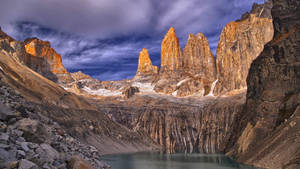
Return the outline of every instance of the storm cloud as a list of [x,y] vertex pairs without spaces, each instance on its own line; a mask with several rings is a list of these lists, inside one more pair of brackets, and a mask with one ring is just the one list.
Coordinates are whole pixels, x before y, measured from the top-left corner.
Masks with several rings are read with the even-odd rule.
[[160,61],[160,44],[164,35],[171,26],[175,27],[176,31],[181,43],[182,49],[187,41],[188,33],[193,33],[202,32],[208,37],[212,51],[215,53],[216,48],[222,28],[230,21],[238,19],[245,12],[250,10],[253,2],[262,3],[265,1],[263,0],[162,0],[52,0],[1,0],[0,5],[0,25],[4,31],[19,40],[23,40],[29,37],[37,37],[41,39],[50,41],[52,45],[63,57],[63,63],[69,71],[76,71],[80,70],[102,80],[117,80],[127,78],[131,78],[135,73],[137,65],[139,51],[144,47],[148,49],[154,64],[159,65]]

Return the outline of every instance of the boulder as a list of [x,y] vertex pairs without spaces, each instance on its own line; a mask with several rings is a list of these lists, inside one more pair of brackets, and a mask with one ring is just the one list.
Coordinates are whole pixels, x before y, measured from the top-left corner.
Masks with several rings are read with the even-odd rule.
[[23,135],[27,142],[28,141],[36,143],[42,143],[46,141],[49,137],[49,134],[43,124],[38,121],[27,118],[26,118],[19,121],[17,127],[18,129],[24,132],[24,134]]
[[21,159],[23,160],[20,160],[18,169],[38,169],[38,166],[32,162],[25,159]]

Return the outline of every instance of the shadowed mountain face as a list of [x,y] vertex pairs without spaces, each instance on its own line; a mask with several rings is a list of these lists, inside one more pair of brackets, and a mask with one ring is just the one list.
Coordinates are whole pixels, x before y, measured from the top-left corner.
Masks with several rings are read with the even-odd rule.
[[272,15],[274,20],[274,25],[275,31],[273,40],[264,46],[264,50],[252,64],[249,73],[247,80],[248,87],[246,104],[244,109],[238,117],[236,125],[237,133],[241,133],[236,138],[231,141],[235,143],[234,148],[230,150],[230,154],[235,155],[239,161],[257,165],[264,168],[299,168],[300,156],[300,138],[299,134],[300,128],[300,109],[299,105],[300,101],[300,73],[300,2],[296,0],[274,0],[273,3]]

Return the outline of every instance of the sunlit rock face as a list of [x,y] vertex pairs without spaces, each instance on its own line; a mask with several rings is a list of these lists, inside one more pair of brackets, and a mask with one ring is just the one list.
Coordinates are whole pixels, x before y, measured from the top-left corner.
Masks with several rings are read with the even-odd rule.
[[172,71],[180,69],[182,66],[182,53],[181,51],[178,37],[176,35],[175,29],[172,27],[171,27],[168,32],[165,36],[162,42],[161,49],[161,71]]
[[272,14],[274,21],[274,27],[275,31],[273,40],[264,46],[264,50],[252,63],[247,80],[248,89],[247,92],[247,99],[244,111],[242,111],[235,125],[237,136],[230,140],[235,143],[234,148],[229,151],[229,154],[234,154],[238,161],[258,166],[262,168],[285,168],[292,169],[300,167],[299,151],[300,145],[300,138],[299,133],[300,129],[300,125],[299,121],[300,117],[300,93],[299,95],[300,87],[300,22],[300,1],[296,0],[273,0]]
[[[50,45],[50,42],[40,40],[36,38],[31,38],[33,39],[29,39],[25,40],[25,48],[27,53],[34,57],[38,57],[44,59],[48,64],[49,70],[54,74],[63,74],[68,72],[62,64],[61,57]],[[39,69],[38,67],[37,69],[41,72],[45,71],[45,66],[47,69],[47,65],[40,65]],[[38,63],[34,63],[32,64],[39,65]],[[31,62],[26,60],[25,62]]]
[[246,80],[250,66],[253,60],[261,53],[264,48],[264,45],[272,39],[273,35],[273,26],[271,17],[270,12],[270,2],[262,5],[254,5],[251,13],[246,13],[240,20],[232,22],[226,25],[221,34],[220,39],[218,46],[216,55],[217,59],[217,66],[218,82],[214,91],[215,94],[218,95],[238,89],[247,88]]
[[183,67],[185,71],[191,74],[195,75],[197,74],[202,76],[200,77],[213,81],[216,79],[216,62],[214,57],[210,49],[208,41],[204,34],[200,33],[199,33],[195,35],[190,34],[186,45],[183,52]]
[[139,60],[137,72],[137,75],[143,76],[144,74],[144,76],[149,75],[154,75],[158,73],[158,67],[153,65],[152,66],[152,62],[150,58],[149,53],[147,49],[143,48],[139,55]]

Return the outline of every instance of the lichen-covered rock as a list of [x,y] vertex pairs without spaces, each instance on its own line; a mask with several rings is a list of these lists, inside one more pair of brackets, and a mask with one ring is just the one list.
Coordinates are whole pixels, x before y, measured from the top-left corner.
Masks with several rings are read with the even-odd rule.
[[[217,50],[217,62],[216,60],[217,67],[218,81],[214,91],[215,95],[224,94],[233,90],[245,88],[247,87],[246,80],[250,66],[253,60],[261,53],[263,49],[265,44],[271,40],[273,36],[273,28],[272,19],[257,16],[257,13],[251,13],[242,20],[232,22],[226,25],[221,34],[220,39]],[[269,10],[269,8],[263,9],[259,12],[263,12],[263,10]],[[254,12],[258,12],[256,9]]]

